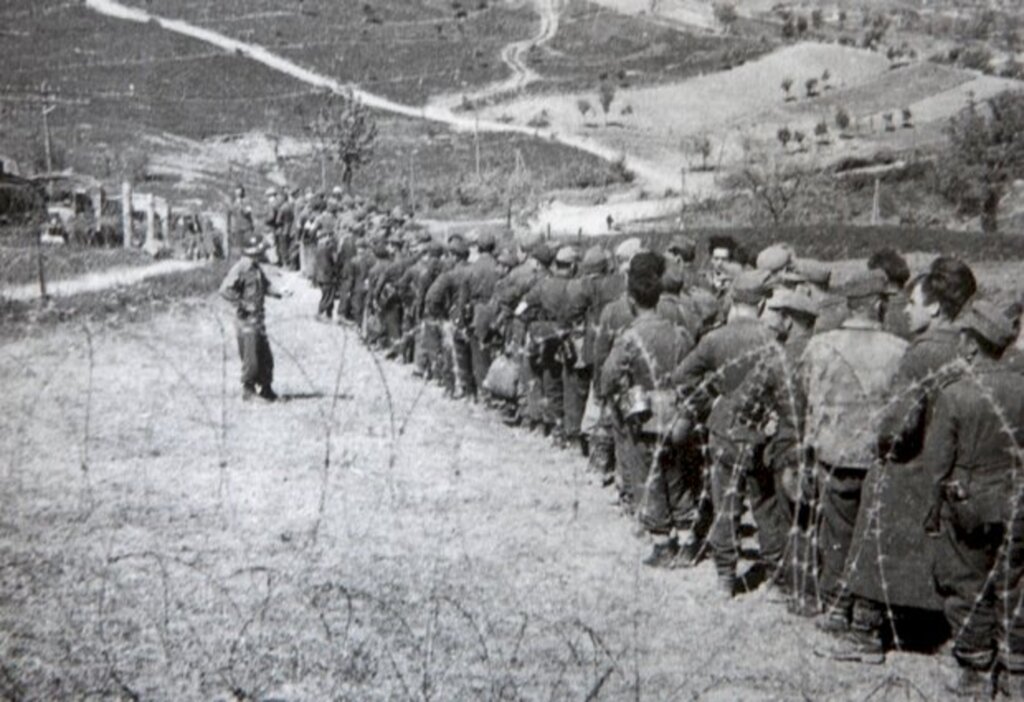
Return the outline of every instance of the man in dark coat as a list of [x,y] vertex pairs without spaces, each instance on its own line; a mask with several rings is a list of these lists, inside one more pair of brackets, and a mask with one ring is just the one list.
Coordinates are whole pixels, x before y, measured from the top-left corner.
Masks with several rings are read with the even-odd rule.
[[875,652],[881,649],[884,623],[888,610],[903,607],[941,611],[942,601],[933,587],[933,550],[924,532],[925,517],[931,506],[935,474],[919,459],[934,408],[934,396],[959,365],[957,316],[977,290],[974,275],[967,265],[955,258],[938,258],[927,272],[910,283],[905,315],[909,330],[916,335],[901,361],[893,385],[892,398],[879,427],[879,445],[884,461],[871,467],[866,478],[848,566],[850,590],[854,597],[849,636],[832,654],[843,660],[860,660],[859,651]]
[[1020,604],[1024,596],[1024,506],[1021,493],[1022,449],[1024,445],[1024,378],[999,360],[1014,337],[1012,326],[999,309],[984,301],[977,301],[961,316],[961,348],[969,368],[937,393],[923,451],[924,464],[936,472],[935,505],[926,529],[939,537],[934,573],[954,639],[953,653],[962,673],[954,694],[971,699],[992,698],[994,687],[1011,699],[1024,699],[1024,613]]

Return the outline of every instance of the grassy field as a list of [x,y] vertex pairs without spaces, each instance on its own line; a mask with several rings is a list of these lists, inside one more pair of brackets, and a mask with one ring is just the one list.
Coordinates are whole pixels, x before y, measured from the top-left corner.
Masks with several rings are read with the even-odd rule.
[[[0,338],[9,339],[57,329],[75,328],[84,324],[115,325],[152,319],[153,315],[172,309],[191,309],[218,287],[232,262],[212,261],[208,265],[191,270],[153,277],[132,285],[112,287],[104,290],[54,298],[46,301],[12,301],[0,297]],[[94,252],[76,259],[90,259],[89,272],[101,270],[115,260],[131,261],[131,265],[143,265],[151,261],[148,256],[142,261],[137,259],[134,252],[114,253],[108,258],[96,259],[102,252]]]
[[280,3],[267,0],[234,0],[212,4],[190,0],[160,0],[144,3],[145,9],[161,15],[187,20],[243,40],[254,42],[339,80],[355,82],[370,91],[413,104],[422,104],[430,94],[470,89],[506,77],[509,71],[498,57],[504,44],[530,36],[538,21],[529,3],[504,1],[454,3],[437,0],[390,0],[367,3],[356,0],[311,0],[282,11]]
[[275,387],[285,400],[273,406],[241,403],[236,386],[237,361],[229,312],[209,299],[129,325],[73,325],[3,342],[0,363],[6,390],[2,397],[0,568],[0,695],[20,699],[79,699],[87,696],[130,699],[555,700],[759,700],[888,698],[916,689],[924,699],[938,699],[955,672],[950,656],[896,652],[883,668],[831,662],[812,653],[824,640],[810,622],[789,616],[760,589],[726,603],[714,596],[714,568],[707,562],[692,571],[656,571],[639,565],[651,546],[635,538],[604,492],[588,480],[582,458],[554,450],[546,440],[504,427],[484,408],[451,401],[409,376],[408,368],[381,362],[359,346],[349,329],[312,322],[317,293],[303,288],[290,301],[270,305],[268,325],[277,360]]
[[[479,135],[480,179],[476,170],[476,145],[472,134],[454,132],[426,123],[406,119],[381,116],[380,121],[380,139],[372,164],[356,175],[354,186],[357,191],[393,204],[400,203],[414,205],[419,216],[441,217],[505,215],[510,191],[517,217],[536,204],[545,192],[561,189],[599,189],[623,185],[630,176],[624,170],[583,152],[529,136],[484,134]],[[291,182],[319,188],[320,170],[314,158],[302,157],[291,161],[288,170]],[[340,182],[335,164],[329,164],[328,182]]]
[[[548,43],[534,48],[529,55],[529,64],[545,78],[530,89],[535,92],[574,91],[595,90],[604,74],[620,86],[674,81],[738,65],[771,49],[771,44],[738,37],[726,37],[689,33],[657,23],[640,16],[623,14],[586,0],[569,0],[561,15],[558,34]],[[595,98],[594,108],[599,109]]]

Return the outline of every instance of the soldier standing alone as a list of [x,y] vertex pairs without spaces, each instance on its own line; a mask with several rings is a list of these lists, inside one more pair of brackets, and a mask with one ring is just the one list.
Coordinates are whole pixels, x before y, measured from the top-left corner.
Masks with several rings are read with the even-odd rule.
[[273,358],[265,328],[265,300],[267,296],[278,298],[290,293],[276,291],[259,264],[266,249],[262,238],[251,236],[245,242],[240,260],[231,268],[219,289],[221,297],[236,306],[236,327],[237,341],[242,364],[243,400],[248,401],[255,397],[271,402],[278,398],[272,387],[273,377]]

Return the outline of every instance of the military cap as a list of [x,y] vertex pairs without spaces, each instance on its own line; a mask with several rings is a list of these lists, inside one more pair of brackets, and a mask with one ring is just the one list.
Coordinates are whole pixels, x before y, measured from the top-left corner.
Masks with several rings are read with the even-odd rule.
[[269,186],[265,191],[265,196],[268,197],[274,196],[278,194],[277,188],[273,186]]
[[390,256],[390,250],[388,247],[387,242],[383,241],[379,241],[375,243],[373,250],[376,257],[384,258]]
[[415,239],[418,243],[427,244],[433,241],[433,238],[429,232],[425,230],[420,230],[416,235]]
[[800,276],[804,280],[811,283],[823,286],[827,286],[831,279],[832,272],[830,267],[825,263],[814,259],[804,258],[800,258],[795,260],[794,266],[796,275]]
[[338,196],[342,196],[345,194],[344,193],[343,189],[339,186],[334,186],[331,191],[331,195]]
[[499,251],[496,258],[498,263],[505,266],[512,267],[516,266],[518,263],[518,257],[515,251],[506,248]]
[[620,263],[628,261],[637,253],[643,249],[642,241],[635,237],[631,237],[621,242],[615,249],[615,257]]
[[558,250],[555,257],[555,262],[560,264],[567,265],[575,263],[578,258],[578,253],[575,247],[567,245],[560,248]]
[[444,253],[445,247],[440,242],[432,241],[427,242],[424,248],[424,252],[432,256],[439,256]]
[[493,251],[496,246],[496,240],[494,235],[489,232],[483,232],[477,237],[476,244],[479,251],[484,252]]
[[251,235],[245,239],[243,246],[243,254],[245,255],[254,257],[259,256],[267,250],[267,245],[263,237],[256,235]]
[[461,257],[469,256],[469,248],[465,241],[460,237],[453,237],[450,241],[448,247],[450,252],[455,255]]
[[662,291],[672,294],[678,293],[684,285],[686,280],[685,271],[680,267],[676,265],[669,265],[661,278]]
[[767,293],[770,273],[764,270],[748,270],[740,272],[735,278],[731,288],[733,299],[737,302],[745,304],[758,304]]
[[786,245],[776,244],[767,247],[760,252],[756,259],[756,268],[774,273],[780,271],[789,266],[793,258],[792,250]]
[[684,257],[693,257],[696,253],[696,243],[692,238],[684,234],[676,234],[670,241],[666,251],[673,252],[678,252]]
[[792,311],[814,316],[818,316],[819,310],[817,303],[807,294],[789,290],[777,290],[767,301],[766,306],[770,309]]
[[581,269],[583,273],[601,273],[607,270],[608,258],[608,254],[603,247],[595,245],[586,250],[581,263]]
[[1012,321],[999,309],[991,303],[985,300],[975,300],[965,312],[958,319],[961,329],[973,332],[997,349],[1001,351],[1007,347],[1015,339],[1016,335]]
[[853,299],[883,295],[889,292],[889,280],[881,270],[870,270],[858,274],[844,284],[839,290],[840,294],[848,299]]
[[550,246],[543,242],[538,242],[531,250],[531,255],[540,263],[545,266],[549,266],[554,260],[555,256],[555,252]]

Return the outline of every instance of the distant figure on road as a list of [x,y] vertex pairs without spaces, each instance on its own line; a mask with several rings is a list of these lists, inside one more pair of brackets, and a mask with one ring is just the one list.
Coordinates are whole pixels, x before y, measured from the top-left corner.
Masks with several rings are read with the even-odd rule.
[[245,241],[240,260],[232,267],[218,290],[223,298],[236,306],[236,328],[237,340],[242,366],[241,378],[243,390],[242,399],[248,401],[256,397],[272,403],[278,397],[272,388],[273,376],[273,358],[265,328],[265,296],[280,298],[286,294],[275,289],[260,266],[267,247],[261,237],[253,235]]

